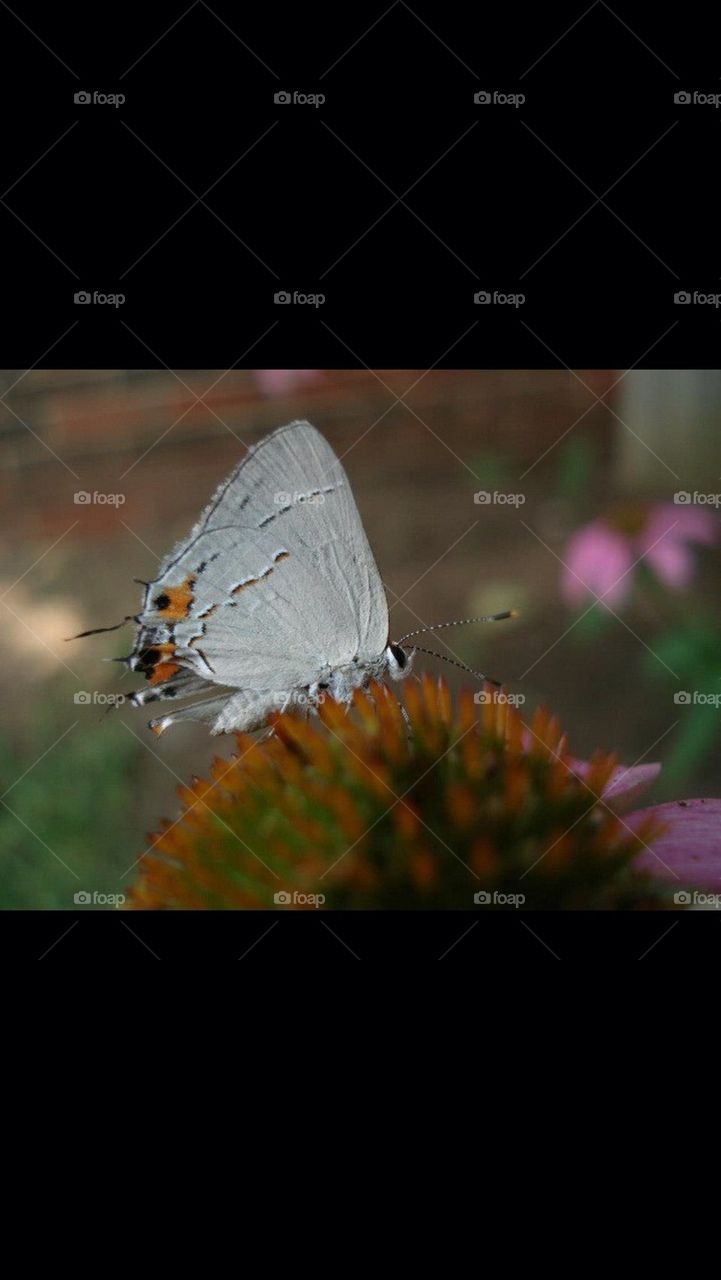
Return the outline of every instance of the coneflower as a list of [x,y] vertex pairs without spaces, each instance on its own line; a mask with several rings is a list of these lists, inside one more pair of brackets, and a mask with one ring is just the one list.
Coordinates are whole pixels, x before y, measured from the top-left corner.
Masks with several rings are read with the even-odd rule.
[[425,676],[404,686],[405,716],[394,694],[379,684],[355,695],[352,710],[327,699],[310,721],[288,714],[275,717],[272,734],[256,740],[238,733],[238,754],[230,760],[215,759],[210,778],[179,789],[184,810],[175,822],[164,821],[142,860],[126,906],[134,909],[301,908],[474,909],[474,903],[487,907],[560,908],[639,908],[673,906],[673,886],[653,867],[653,843],[663,832],[654,810],[627,823],[616,813],[622,791],[633,794],[650,767],[623,771],[615,756],[599,752],[583,767],[571,757],[557,718],[539,708],[528,724],[504,696],[488,687],[482,700],[465,690],[454,704],[446,683]]

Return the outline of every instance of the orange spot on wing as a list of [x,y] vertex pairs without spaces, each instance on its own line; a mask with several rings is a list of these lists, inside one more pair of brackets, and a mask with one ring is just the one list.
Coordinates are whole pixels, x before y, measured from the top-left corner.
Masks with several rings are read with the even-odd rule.
[[149,679],[150,685],[157,685],[169,679],[181,669],[177,663],[161,663],[155,665]]
[[189,576],[183,583],[176,587],[163,587],[159,589],[157,594],[167,597],[169,602],[164,608],[157,610],[166,621],[178,621],[187,616],[194,598],[193,592],[195,585],[195,577]]
[[147,679],[151,685],[158,685],[181,669],[177,663],[170,661],[175,652],[176,646],[172,643],[154,646],[154,651],[160,655],[153,665],[152,669],[147,672]]

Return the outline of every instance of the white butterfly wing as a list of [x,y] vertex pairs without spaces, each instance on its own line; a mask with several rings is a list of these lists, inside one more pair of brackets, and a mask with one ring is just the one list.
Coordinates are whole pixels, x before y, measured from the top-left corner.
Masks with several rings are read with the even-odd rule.
[[165,637],[165,625],[172,624],[173,659],[213,682],[243,689],[294,689],[313,682],[323,670],[340,668],[357,658],[362,664],[380,657],[388,637],[388,612],[384,589],[343,467],[322,435],[307,422],[293,422],[269,435],[250,451],[215,495],[191,533],[164,562],[159,576],[147,589],[140,645],[158,645]]

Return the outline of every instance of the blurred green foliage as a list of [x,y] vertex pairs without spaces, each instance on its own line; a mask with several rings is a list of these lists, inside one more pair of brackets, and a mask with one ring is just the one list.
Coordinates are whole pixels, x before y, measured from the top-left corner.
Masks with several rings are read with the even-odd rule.
[[[721,700],[721,683],[719,677],[719,629],[716,621],[709,616],[696,620],[685,620],[654,639],[654,655],[648,653],[646,661],[649,673],[662,679],[668,690],[669,710],[676,714],[677,726],[670,740],[670,749],[664,764],[665,781],[671,786],[682,785],[690,778],[721,733],[721,705],[694,701],[694,695],[709,696]],[[657,659],[668,665],[669,671],[664,671]]]
[[[11,742],[4,734],[0,756],[0,909],[75,909],[74,894],[79,891],[120,894],[128,881],[120,878],[142,851],[127,815],[135,785],[140,784],[140,753],[137,744],[112,714],[104,715],[103,708],[73,705],[73,688],[64,688],[36,701],[34,712],[23,726],[22,741]],[[47,750],[75,720],[76,724],[52,750]],[[67,708],[63,717],[57,713],[60,707]]]
[[497,450],[475,453],[471,461],[472,468],[482,485],[490,490],[510,487],[511,480],[518,475],[518,467],[513,465],[513,461],[509,455]]
[[599,452],[597,442],[587,435],[573,434],[560,446],[556,486],[556,497],[576,503],[582,501],[599,469]]

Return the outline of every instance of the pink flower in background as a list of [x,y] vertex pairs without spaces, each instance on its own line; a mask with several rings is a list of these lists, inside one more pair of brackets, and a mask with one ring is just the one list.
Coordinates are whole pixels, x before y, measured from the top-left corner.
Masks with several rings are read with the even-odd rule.
[[273,397],[289,395],[321,379],[322,375],[320,371],[316,370],[286,369],[254,370],[255,380],[259,390],[264,396]]
[[628,571],[633,563],[633,550],[631,542],[620,533],[612,529],[601,520],[597,520],[576,530],[568,543],[562,575],[561,590],[564,598],[571,606],[577,606],[584,602],[591,593],[605,598],[611,607],[622,604],[627,595],[631,583]]
[[676,591],[686,589],[693,579],[695,568],[694,544],[714,545],[718,541],[721,525],[716,515],[709,511],[690,506],[665,503],[643,509],[625,510],[594,521],[576,530],[568,542],[561,580],[561,594],[568,604],[576,608],[590,597],[599,596],[612,608],[624,604],[630,593],[634,575],[631,569],[643,560],[665,586]]
[[712,512],[690,506],[669,504],[663,504],[650,509],[645,527],[637,540],[637,548],[663,584],[675,590],[681,590],[688,586],[693,579],[695,568],[695,557],[690,544],[712,545],[718,540],[719,520]]

